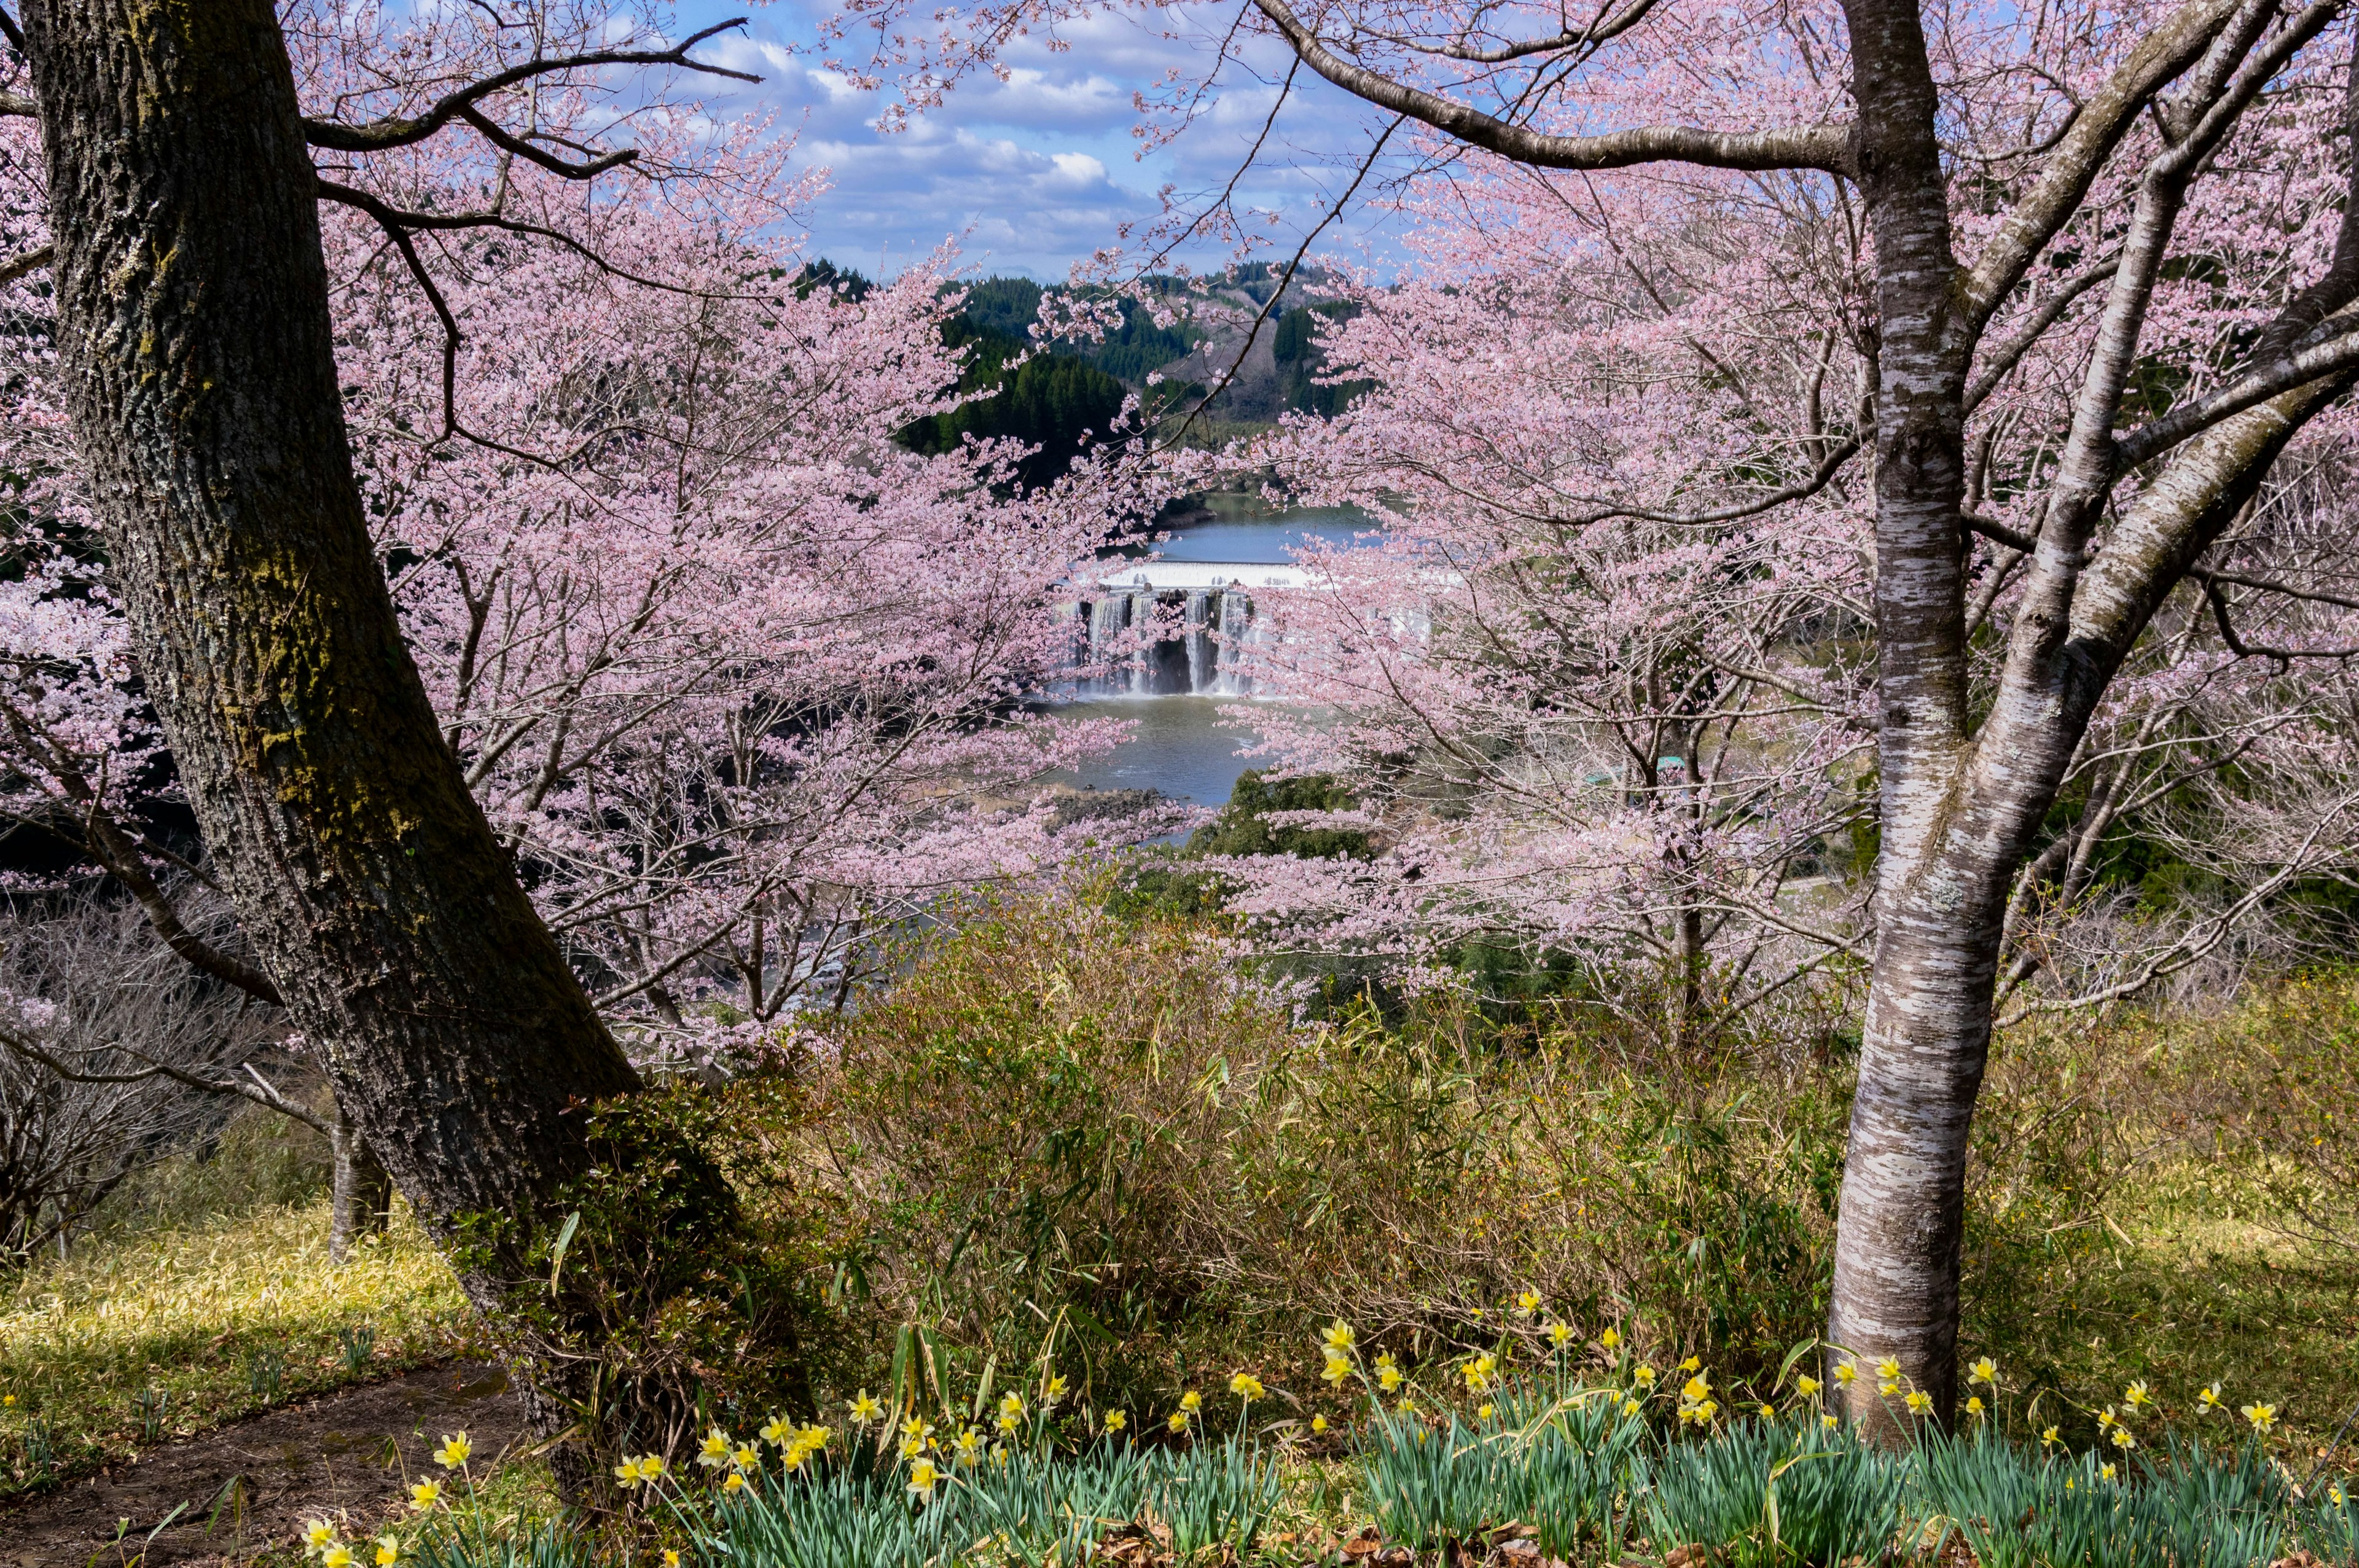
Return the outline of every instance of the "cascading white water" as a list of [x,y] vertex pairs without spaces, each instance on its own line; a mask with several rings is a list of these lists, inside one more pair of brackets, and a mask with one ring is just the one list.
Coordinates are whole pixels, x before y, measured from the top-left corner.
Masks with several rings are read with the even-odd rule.
[[1216,695],[1235,696],[1250,695],[1252,688],[1252,678],[1237,669],[1241,651],[1251,641],[1253,620],[1250,596],[1234,589],[1221,592],[1218,618],[1219,644],[1217,670],[1212,689]]
[[[1131,605],[1129,597],[1121,595],[1104,595],[1093,601],[1089,606],[1087,644],[1083,657],[1091,666],[1103,666],[1111,662],[1114,644],[1126,627]],[[1125,689],[1127,683],[1119,676],[1108,674],[1092,676],[1079,684],[1086,695],[1108,695]]]
[[1185,605],[1185,633],[1189,692],[1194,694],[1205,692],[1217,669],[1217,650],[1212,642],[1210,626],[1212,589],[1193,589],[1187,592]]
[[[1127,688],[1130,695],[1140,697],[1153,695],[1154,646],[1146,643],[1136,650],[1128,674]],[[1151,590],[1137,590],[1128,596],[1126,624],[1135,633],[1142,632],[1152,622],[1157,611],[1157,595]]]

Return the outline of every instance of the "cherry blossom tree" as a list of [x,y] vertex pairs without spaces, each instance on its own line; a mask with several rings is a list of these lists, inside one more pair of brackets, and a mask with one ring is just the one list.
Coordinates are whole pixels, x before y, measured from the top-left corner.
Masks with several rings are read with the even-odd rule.
[[[1158,495],[1128,456],[1084,456],[1049,490],[1009,494],[1020,449],[1000,443],[919,458],[894,432],[950,406],[960,361],[942,347],[947,258],[857,295],[805,271],[788,225],[809,190],[766,125],[716,124],[651,73],[707,70],[649,15],[566,5],[415,14],[327,4],[193,31],[154,31],[109,5],[36,5],[7,36],[31,87],[0,103],[7,145],[8,470],[20,577],[2,596],[12,813],[63,831],[124,884],[184,958],[286,1010],[343,1106],[431,1227],[503,1216],[467,1284],[494,1311],[527,1262],[549,1194],[582,1161],[579,1108],[637,1086],[612,1026],[694,1047],[732,1018],[764,1027],[822,979],[840,987],[858,935],[973,879],[1025,872],[1125,831],[1034,803],[1040,776],[1115,737],[1028,712],[1071,650],[1060,584]],[[250,964],[185,927],[168,888],[174,849],[141,815],[160,786],[193,809],[217,877],[256,957]]]
[[[1792,355],[1725,362],[1717,376],[1766,395],[1736,423],[1699,422],[1686,445],[1695,510],[1761,517],[1816,500],[1843,473],[1861,514],[1848,537],[1865,557],[1875,656],[1875,832],[1870,987],[1841,1211],[1829,1337],[1860,1357],[1892,1357],[1942,1416],[1952,1408],[1966,1151],[2019,872],[2144,638],[2199,595],[2234,653],[2256,596],[2302,597],[2306,584],[2226,564],[2280,460],[2359,377],[2359,206],[2351,193],[2351,32],[2341,1],[2200,0],[2116,7],[1927,6],[1903,0],[1742,8],[1647,0],[1575,14],[1547,6],[1245,0],[1210,71],[1173,89],[1180,114],[1203,101],[1208,76],[1275,45],[1308,75],[1370,104],[1389,134],[1408,126],[1428,156],[1481,180],[1516,178],[1595,215],[1592,242],[1604,253],[1737,219],[1760,239],[1725,292],[1712,276],[1656,302],[1669,324],[1723,305],[1750,308],[1742,286],[1766,270],[1819,313],[1794,335],[1808,360],[1826,342],[1832,385],[1856,364],[1862,405],[1828,410],[1819,446],[1796,445],[1794,414],[1762,410]],[[1019,36],[1049,34],[1108,7],[1092,0],[1014,0],[925,13],[880,0],[853,7],[920,106]],[[1869,1379],[1851,1392],[1853,1415],[1887,1433],[1902,1423]],[[1585,497],[1536,519],[1573,529],[1605,522]],[[1811,294],[1811,273],[1767,264],[1799,253],[1842,288]],[[1758,229],[1790,216],[1799,252]],[[2288,659],[2340,651],[2317,642],[2281,649]]]

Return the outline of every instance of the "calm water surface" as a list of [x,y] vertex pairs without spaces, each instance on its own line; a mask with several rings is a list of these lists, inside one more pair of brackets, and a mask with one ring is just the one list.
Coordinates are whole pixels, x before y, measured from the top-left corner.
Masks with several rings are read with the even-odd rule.
[[[1237,754],[1237,748],[1255,742],[1249,719],[1258,703],[1186,695],[1141,697],[1093,697],[1061,704],[1057,711],[1077,717],[1112,717],[1134,721],[1132,740],[1089,766],[1058,776],[1080,787],[1104,789],[1156,788],[1170,798],[1205,806],[1225,804],[1239,774],[1263,762]],[[1168,560],[1282,564],[1291,559],[1288,549],[1314,537],[1346,546],[1373,528],[1370,519],[1355,508],[1297,508],[1275,514],[1255,498],[1220,493],[1204,499],[1214,517],[1183,524],[1153,550]]]

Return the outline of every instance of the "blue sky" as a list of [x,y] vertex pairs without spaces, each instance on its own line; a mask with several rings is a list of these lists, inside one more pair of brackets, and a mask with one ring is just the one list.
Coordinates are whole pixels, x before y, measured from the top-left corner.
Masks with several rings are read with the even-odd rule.
[[[951,237],[975,270],[1062,280],[1071,263],[1116,241],[1120,224],[1149,222],[1159,210],[1156,192],[1168,182],[1185,193],[1217,189],[1228,178],[1277,99],[1274,76],[1239,71],[1178,143],[1140,160],[1132,97],[1172,68],[1197,70],[1234,13],[1227,8],[1168,9],[1148,14],[1178,38],[1160,37],[1129,15],[1103,16],[1067,30],[1068,52],[1026,43],[1008,58],[1011,80],[974,79],[907,131],[885,135],[875,127],[885,96],[857,91],[803,49],[821,8],[792,0],[754,10],[691,0],[678,14],[685,31],[744,13],[752,18],[741,34],[702,45],[701,56],[764,76],[759,87],[723,81],[701,90],[716,107],[768,108],[796,142],[799,160],[830,168],[834,186],[810,212],[811,251],[875,276],[889,276]],[[1295,232],[1317,216],[1319,195],[1349,177],[1340,160],[1365,142],[1366,114],[1342,93],[1297,86],[1265,162],[1240,191],[1249,205],[1276,211],[1273,232]],[[1380,239],[1364,217],[1329,231],[1319,248],[1352,254]],[[1226,252],[1201,246],[1189,260],[1217,265]],[[1282,75],[1282,57],[1255,62]]]

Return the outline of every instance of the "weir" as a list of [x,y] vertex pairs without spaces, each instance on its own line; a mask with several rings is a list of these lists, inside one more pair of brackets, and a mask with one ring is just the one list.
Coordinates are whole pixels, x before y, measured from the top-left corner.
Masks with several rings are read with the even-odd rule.
[[1108,674],[1076,681],[1077,695],[1144,697],[1168,695],[1251,696],[1253,680],[1239,668],[1239,653],[1262,638],[1251,590],[1305,586],[1308,575],[1298,567],[1248,563],[1157,561],[1117,565],[1083,594],[1073,653],[1077,665],[1114,666]]

